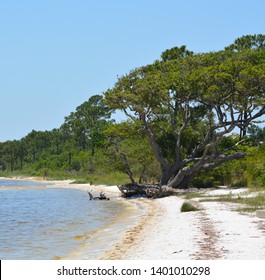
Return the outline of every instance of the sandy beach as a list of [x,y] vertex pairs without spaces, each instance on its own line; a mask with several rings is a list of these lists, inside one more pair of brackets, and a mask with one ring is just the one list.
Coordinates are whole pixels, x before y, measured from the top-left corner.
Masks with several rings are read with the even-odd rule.
[[[142,218],[138,225],[126,232],[124,238],[102,257],[102,259],[146,260],[171,260],[175,259],[184,260],[233,260],[265,260],[265,219],[257,218],[255,213],[241,213],[233,210],[234,206],[228,203],[208,202],[199,202],[194,199],[201,211],[181,213],[180,208],[185,199],[178,197],[168,197],[150,201],[149,210],[146,216]],[[244,193],[246,189],[239,189],[237,190],[220,190],[212,191],[212,195],[234,193]],[[211,195],[211,191],[207,194]]]
[[[134,218],[134,222],[121,233],[118,241],[108,245],[109,246],[98,259],[105,260],[172,260],[176,259],[181,260],[265,260],[265,219],[256,217],[256,212],[249,213],[234,211],[235,205],[230,203],[216,202],[212,201],[202,202],[197,198],[191,200],[201,211],[181,213],[180,209],[185,199],[180,196],[174,196],[153,200],[141,198],[131,199],[127,199],[120,198],[120,193],[117,187],[102,186],[94,186],[87,184],[72,184],[72,181],[53,181],[54,184],[46,187],[53,188],[76,188],[86,191],[91,191],[96,195],[103,191],[108,197],[122,200],[133,208],[141,208],[141,214]],[[207,191],[207,196],[222,195],[228,194],[235,195],[244,195],[247,189],[218,189]],[[122,216],[126,219],[131,217]],[[29,179],[36,180],[34,177]]]
[[[124,200],[127,203],[137,203],[138,206],[144,207],[144,214],[139,218],[138,223],[125,231],[123,236],[119,242],[113,245],[104,253],[100,259],[108,260],[112,259],[117,260],[221,260],[265,260],[265,219],[257,218],[255,212],[249,213],[234,211],[235,205],[230,203],[210,202],[200,202],[195,197],[192,201],[201,209],[201,211],[181,213],[180,209],[185,199],[180,197],[172,196],[154,200],[143,199],[139,198]],[[243,195],[248,191],[245,189],[218,189],[206,191],[205,195],[209,196],[224,195],[228,194],[235,195]],[[115,196],[119,196],[119,192],[118,188],[114,186],[110,187],[103,186],[75,185],[75,187],[87,189],[92,189],[95,191],[104,191],[107,195],[111,194]]]

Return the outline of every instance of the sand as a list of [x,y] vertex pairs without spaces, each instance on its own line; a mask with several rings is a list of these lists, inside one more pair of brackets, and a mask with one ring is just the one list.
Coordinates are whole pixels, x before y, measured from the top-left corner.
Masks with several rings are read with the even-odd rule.
[[[231,203],[208,202],[201,202],[197,199],[192,200],[201,210],[201,211],[181,213],[180,208],[185,199],[173,196],[154,200],[142,199],[141,198],[124,200],[124,202],[141,208],[141,215],[137,217],[137,222],[133,223],[131,227],[126,227],[118,242],[109,245],[105,253],[98,259],[109,260],[183,260],[265,260],[265,219],[258,218],[254,213],[242,213],[234,211],[234,207]],[[115,198],[119,198],[119,191],[117,187],[98,186],[70,184],[72,181],[55,181],[53,185],[47,187],[76,188],[86,191],[92,191],[96,196],[102,190],[108,197]],[[207,191],[207,195],[221,195],[225,194],[240,195],[244,195],[245,189],[230,190],[228,189],[220,189],[216,190]]]
[[[255,216],[255,213],[249,214],[243,214],[233,210],[233,205],[228,203],[208,202],[200,203],[195,201],[202,211],[181,213],[180,208],[185,199],[178,197],[169,197],[150,201],[149,210],[147,214],[140,222],[138,226],[133,228],[126,232],[124,239],[103,256],[104,259],[145,260],[172,260],[176,259],[183,260],[265,260],[265,219],[261,219]],[[239,194],[246,191],[242,189],[240,190],[218,190],[208,194],[224,194],[231,193]]]

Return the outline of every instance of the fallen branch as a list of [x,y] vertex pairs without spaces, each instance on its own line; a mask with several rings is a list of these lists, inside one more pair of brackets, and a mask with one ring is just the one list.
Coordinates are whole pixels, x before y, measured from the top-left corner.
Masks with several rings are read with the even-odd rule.
[[106,197],[105,193],[101,192],[100,191],[100,196],[99,197],[95,197],[92,195],[92,191],[88,192],[90,191],[87,192],[90,198],[90,200],[110,200],[110,199]]

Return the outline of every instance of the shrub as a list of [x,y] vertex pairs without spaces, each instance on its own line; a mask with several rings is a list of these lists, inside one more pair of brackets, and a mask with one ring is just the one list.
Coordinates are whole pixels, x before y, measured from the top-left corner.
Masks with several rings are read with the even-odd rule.
[[189,202],[185,202],[182,204],[181,211],[182,212],[186,212],[196,211],[200,210]]

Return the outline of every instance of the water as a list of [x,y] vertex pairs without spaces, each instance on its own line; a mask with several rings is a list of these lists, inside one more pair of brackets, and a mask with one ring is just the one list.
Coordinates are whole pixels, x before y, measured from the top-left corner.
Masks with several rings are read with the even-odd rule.
[[124,226],[132,224],[133,216],[140,214],[135,210],[131,209],[132,216],[127,217],[119,214],[130,210],[120,199],[112,199],[109,201],[90,201],[86,192],[76,189],[62,189],[50,186],[45,183],[33,182],[17,180],[10,180],[0,179],[0,259],[47,259],[72,258],[92,259],[100,255],[110,243],[115,241],[124,230]]

